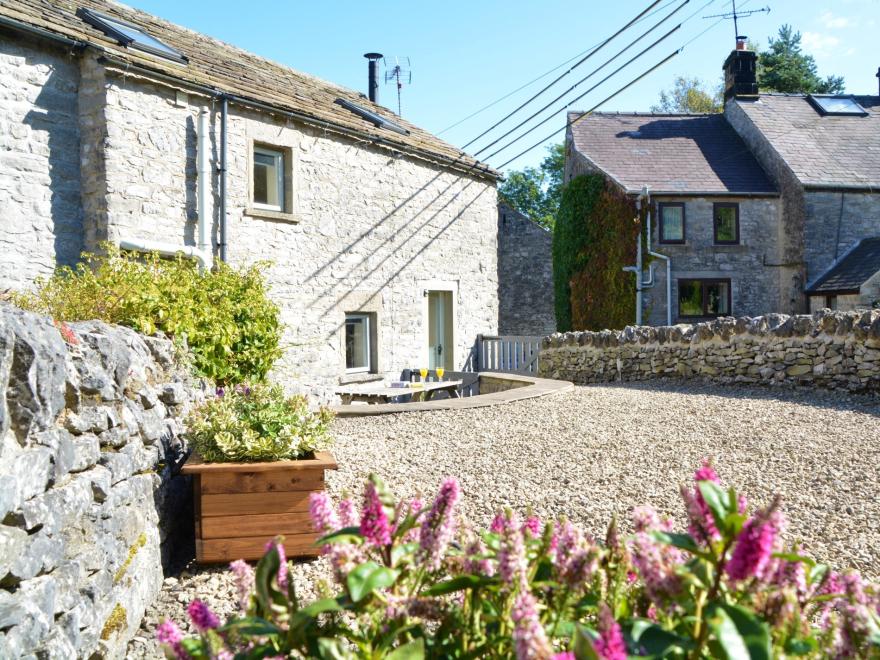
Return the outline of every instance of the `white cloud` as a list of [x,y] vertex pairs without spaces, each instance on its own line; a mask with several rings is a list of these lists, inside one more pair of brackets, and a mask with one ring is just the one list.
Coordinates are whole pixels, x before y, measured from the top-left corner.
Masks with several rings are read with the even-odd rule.
[[802,44],[803,48],[806,52],[815,56],[821,56],[828,55],[835,51],[840,42],[836,36],[807,31],[802,34]]
[[820,21],[827,29],[837,29],[849,27],[852,25],[852,21],[848,18],[840,16],[834,16],[832,12],[826,11],[818,17]]

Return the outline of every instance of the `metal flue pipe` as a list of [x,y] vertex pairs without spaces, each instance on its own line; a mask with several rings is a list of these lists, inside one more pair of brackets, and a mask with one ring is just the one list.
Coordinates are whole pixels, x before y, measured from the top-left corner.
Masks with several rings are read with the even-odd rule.
[[384,56],[381,53],[372,52],[364,54],[364,57],[368,59],[368,97],[371,102],[378,103],[378,91],[379,87],[378,82],[378,60]]

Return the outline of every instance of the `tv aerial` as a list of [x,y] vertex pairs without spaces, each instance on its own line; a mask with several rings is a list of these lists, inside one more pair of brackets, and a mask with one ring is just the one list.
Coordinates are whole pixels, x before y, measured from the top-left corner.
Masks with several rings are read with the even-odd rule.
[[402,117],[401,106],[401,93],[403,86],[411,84],[412,80],[411,66],[409,57],[399,57],[395,56],[392,64],[388,58],[383,58],[385,65],[385,72],[384,76],[386,84],[392,81],[396,82],[398,102],[398,115]]
[[735,36],[738,40],[741,36],[738,29],[738,19],[747,17],[759,13],[770,13],[770,7],[766,6],[762,8],[738,12],[736,9],[736,0],[732,0],[732,11],[727,13],[704,16],[702,18],[707,19],[712,18],[729,19],[733,18]]

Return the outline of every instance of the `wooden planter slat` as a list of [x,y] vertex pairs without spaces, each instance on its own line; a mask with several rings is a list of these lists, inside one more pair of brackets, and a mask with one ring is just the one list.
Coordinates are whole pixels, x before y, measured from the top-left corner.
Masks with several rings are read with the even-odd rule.
[[238,559],[256,560],[262,556],[267,541],[280,534],[285,537],[284,544],[288,556],[315,556],[319,553],[315,543],[318,537],[312,530],[308,507],[309,493],[324,490],[324,470],[337,468],[336,460],[328,452],[317,452],[312,459],[263,463],[206,463],[193,454],[183,467],[182,473],[192,475],[195,500],[196,560],[203,563],[226,562]]
[[201,520],[202,530],[201,535],[203,539],[225,538],[235,538],[262,535],[266,535],[267,539],[279,534],[283,535],[302,533],[303,528],[309,528],[311,520],[308,511],[295,513],[240,516],[222,516],[206,517]]

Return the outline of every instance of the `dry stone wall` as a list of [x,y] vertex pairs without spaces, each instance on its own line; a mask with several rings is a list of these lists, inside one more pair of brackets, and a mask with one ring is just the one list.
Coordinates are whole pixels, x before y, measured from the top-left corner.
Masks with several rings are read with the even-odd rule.
[[181,418],[202,393],[175,364],[172,344],[165,339],[143,337],[130,330],[97,322],[84,322],[58,327],[50,320],[0,303],[0,653],[1,658],[36,657],[69,658],[122,657],[148,605],[158,593],[163,577],[163,563],[193,517],[185,512],[189,489],[185,479],[174,474],[183,454]]
[[774,314],[751,318],[724,318],[696,324],[665,327],[628,327],[621,331],[575,332],[548,336],[543,341],[540,357],[540,376],[566,380],[581,384],[620,381],[637,381],[658,378],[702,378],[725,383],[786,384],[807,385],[854,390],[880,390],[880,311],[836,312],[822,310],[811,315],[788,315]]

